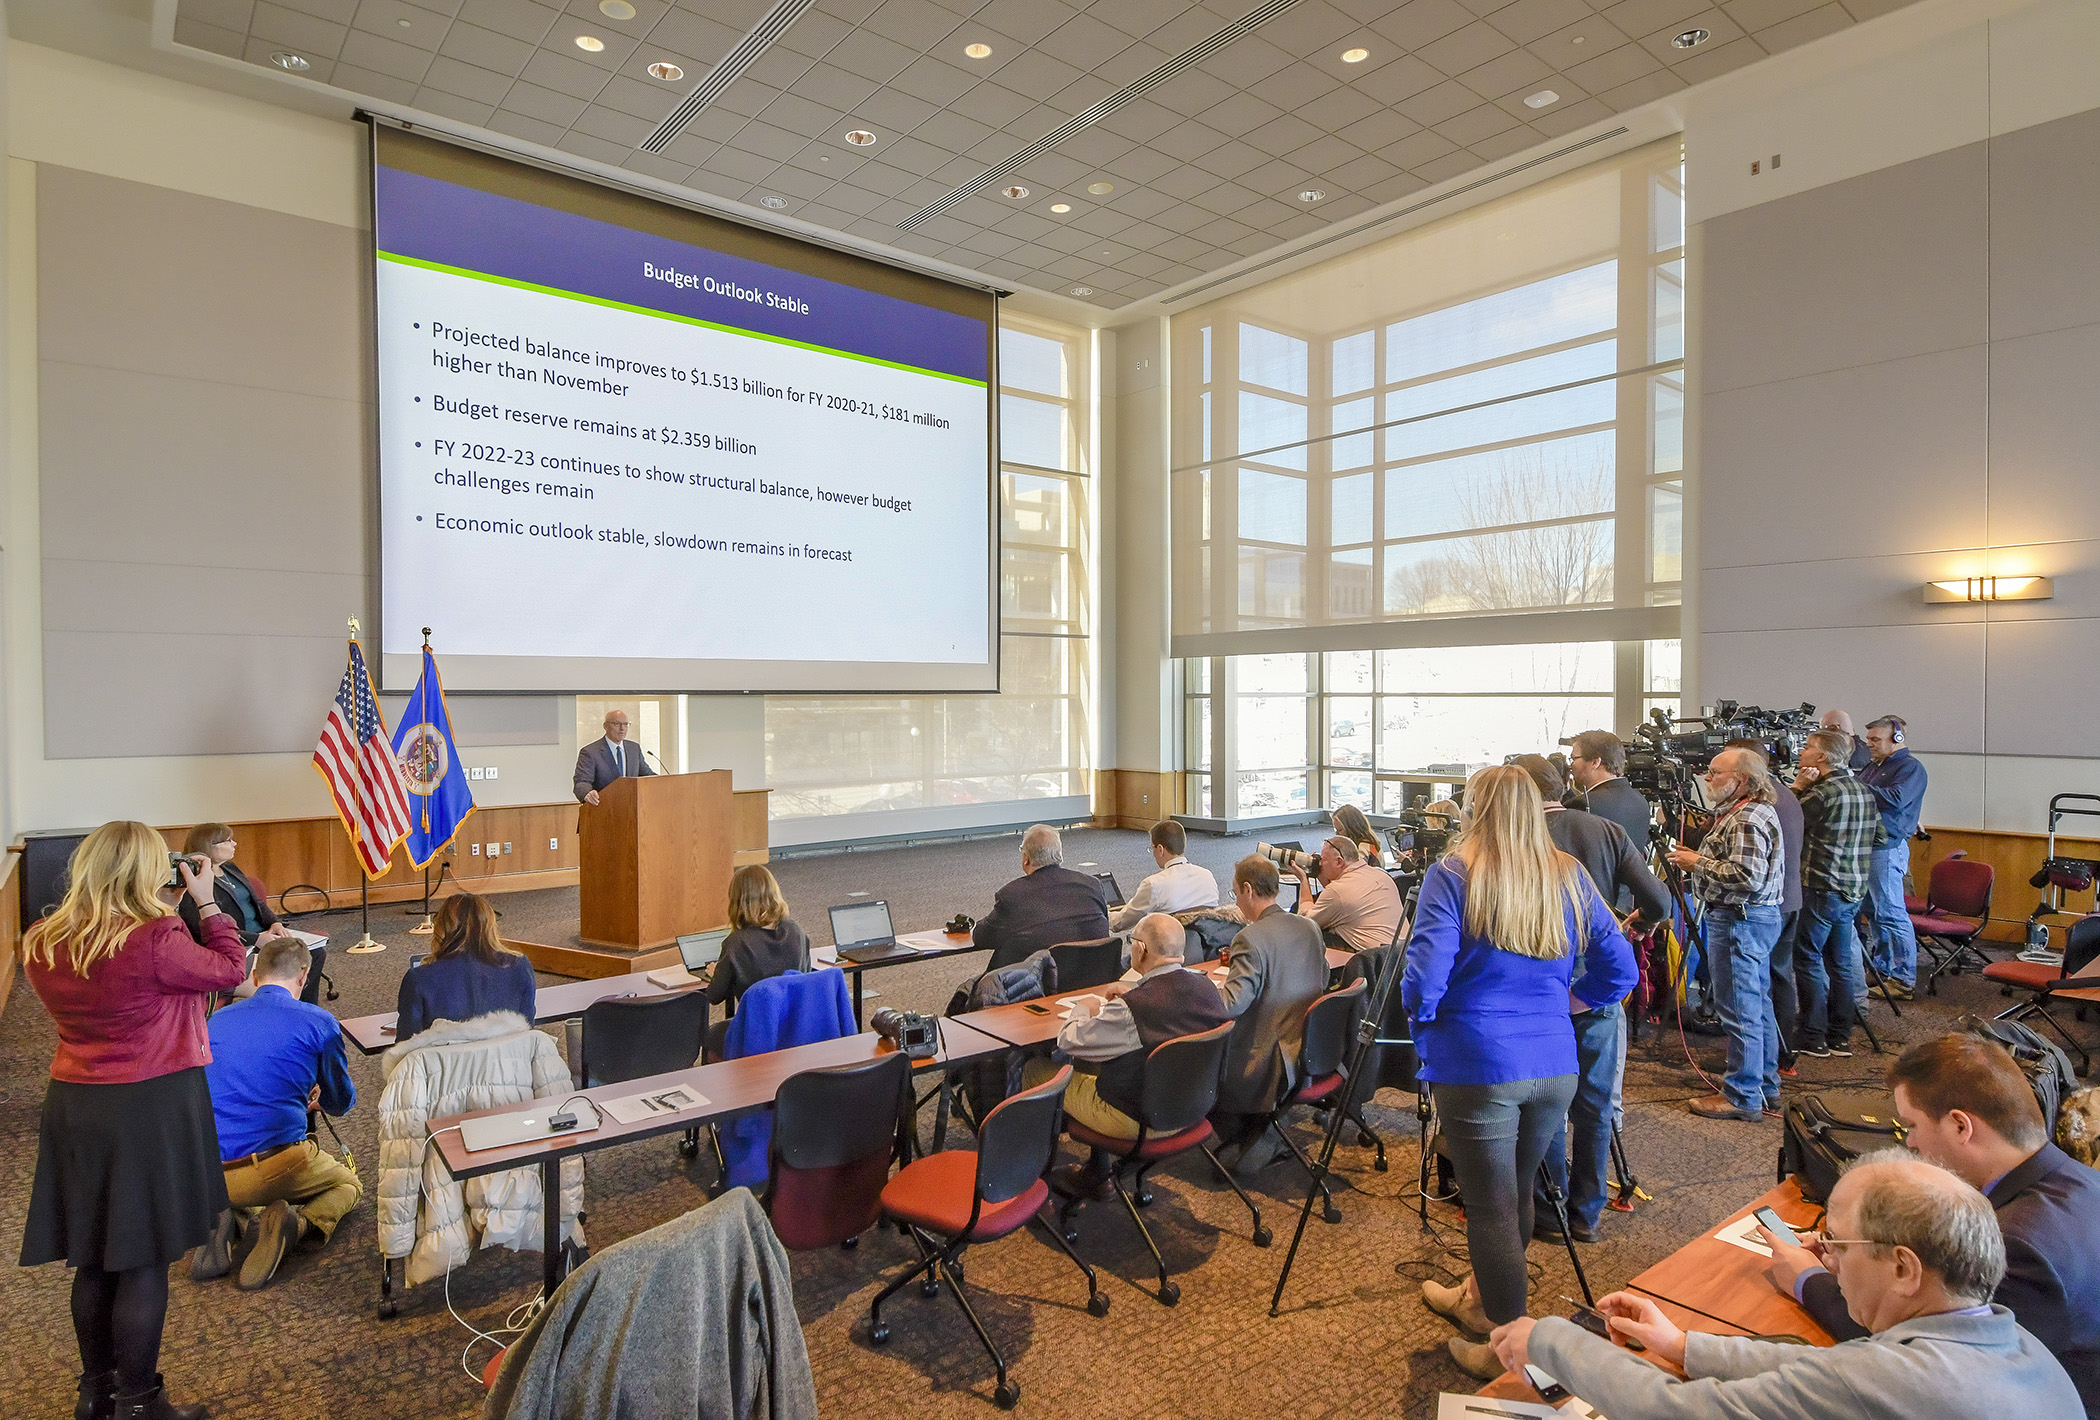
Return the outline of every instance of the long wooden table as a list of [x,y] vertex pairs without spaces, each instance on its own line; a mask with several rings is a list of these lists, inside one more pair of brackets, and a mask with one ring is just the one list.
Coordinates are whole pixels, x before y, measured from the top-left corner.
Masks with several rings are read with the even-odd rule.
[[864,1024],[862,974],[866,971],[913,964],[990,949],[977,946],[969,934],[951,935],[939,930],[898,934],[896,942],[913,949],[912,953],[859,965],[840,956],[834,963],[851,976],[854,1018],[857,1025]]
[[[796,1073],[872,1060],[894,1049],[872,1032],[567,1093],[556,1102],[556,1110],[577,1100],[590,1101],[600,1117],[599,1127],[586,1133],[567,1133],[525,1143],[467,1152],[457,1127],[468,1119],[537,1113],[549,1107],[545,1099],[443,1118],[429,1123],[433,1143],[451,1175],[460,1181],[518,1167],[539,1167],[543,1191],[543,1295],[551,1295],[563,1277],[559,1166],[562,1160],[645,1139],[717,1124],[771,1106],[781,1084]],[[1009,1044],[950,1019],[941,1021],[939,1049],[933,1057],[912,1062],[914,1070],[943,1069],[949,1067],[1004,1052]],[[687,1086],[708,1102],[700,1108],[623,1125],[604,1110],[602,1102],[682,1086]]]
[[1734,1213],[1674,1253],[1631,1279],[1630,1287],[1751,1335],[1792,1335],[1822,1347],[1835,1342],[1793,1298],[1777,1291],[1766,1274],[1768,1260],[1715,1236],[1716,1231],[1768,1205],[1796,1232],[1812,1230],[1823,1210],[1804,1199],[1795,1183],[1790,1179]]

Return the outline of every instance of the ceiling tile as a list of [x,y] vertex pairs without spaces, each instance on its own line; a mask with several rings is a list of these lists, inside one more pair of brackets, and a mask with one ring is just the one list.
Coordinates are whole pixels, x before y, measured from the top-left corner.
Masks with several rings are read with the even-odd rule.
[[1395,106],[1410,118],[1426,127],[1434,127],[1448,118],[1455,118],[1480,102],[1480,96],[1459,82],[1453,80],[1422,92]]
[[1423,164],[1450,154],[1455,146],[1433,132],[1423,131],[1389,146],[1378,153],[1381,158],[1405,170],[1419,172]]
[[1445,81],[1445,76],[1418,58],[1409,55],[1382,66],[1356,82],[1357,89],[1375,100],[1388,105],[1400,103]]
[[1461,75],[1459,80],[1483,99],[1497,99],[1521,90],[1527,92],[1533,90],[1554,72],[1530,50],[1514,49],[1493,60]]
[[561,150],[616,167],[632,150],[632,145],[616,144],[573,129],[555,145]]
[[703,169],[692,171],[687,180],[687,186],[734,201],[741,201],[751,190],[751,185],[747,182]]
[[1130,45],[1131,37],[1089,15],[1078,14],[1036,42],[1036,49],[1087,72],[1096,72],[1105,63]]
[[1030,100],[996,83],[982,82],[948,105],[956,112],[995,128],[1006,125],[1035,106]]
[[646,121],[599,104],[594,104],[587,107],[574,124],[574,130],[610,142],[618,143],[627,149],[635,149],[652,132],[654,126]]
[[1190,119],[1151,140],[1150,146],[1186,162],[1219,145],[1226,137],[1206,125]]
[[959,243],[964,249],[985,257],[1000,257],[1022,245],[1019,239],[994,231],[977,231]]
[[1251,86],[1248,92],[1282,109],[1295,111],[1325,95],[1344,90],[1341,82],[1311,65],[1300,62],[1286,67]]
[[500,101],[512,82],[511,76],[503,75],[441,55],[432,60],[423,81],[426,88],[486,105],[494,105]]
[[458,21],[468,23],[535,44],[542,40],[560,14],[557,9],[528,0],[465,0],[456,17]]
[[1233,139],[1192,160],[1195,166],[1220,178],[1234,179],[1268,161],[1268,155],[1249,145]]
[[1134,38],[1143,38],[1188,9],[1186,0],[1110,0],[1110,2],[1089,7],[1088,13]]
[[740,42],[741,34],[713,19],[682,10],[673,10],[664,17],[649,35],[649,42],[682,55],[689,55],[710,65],[717,62]]
[[961,18],[954,13],[926,0],[884,0],[862,23],[865,28],[922,51],[955,28]]
[[1690,84],[1696,84],[1757,61],[1767,55],[1758,39],[1744,38],[1713,48],[1702,46],[1700,52],[1670,67]]
[[823,57],[828,63],[874,81],[887,83],[918,58],[914,51],[885,37],[863,30],[850,33]]
[[1142,228],[1148,232],[1154,229],[1128,215],[1112,209],[1097,208],[1073,218],[1069,226],[1100,238],[1114,238],[1130,247],[1142,244],[1125,234],[1132,230]]
[[1400,113],[1388,109],[1340,129],[1338,135],[1368,152],[1375,152],[1421,130],[1421,126]]
[[1413,169],[1415,174],[1432,185],[1471,171],[1478,166],[1479,160],[1469,152],[1462,150],[1420,165]]
[[1539,82],[1539,88],[1552,91],[1559,96],[1555,103],[1538,110],[1525,105],[1523,93],[1512,93],[1497,101],[1497,106],[1521,123],[1530,123],[1544,113],[1553,112],[1588,97],[1584,90],[1566,75],[1552,74]]
[[1199,116],[1198,121],[1227,135],[1238,136],[1252,131],[1282,114],[1285,110],[1243,91]]
[[1531,43],[1527,48],[1549,66],[1564,74],[1570,66],[1629,42],[1631,38],[1597,15],[1588,20],[1562,29]]
[[944,248],[954,246],[978,230],[946,214],[937,214],[918,225],[914,230],[915,234],[932,241],[939,247]]
[[1476,157],[1486,162],[1494,162],[1521,152],[1541,142],[1544,136],[1527,125],[1519,123],[1506,130],[1474,143],[1470,149]]
[[1762,48],[1772,53],[1797,46],[1852,25],[1851,16],[1839,5],[1834,3],[1758,31],[1756,37]]
[[1169,269],[1175,264],[1167,259],[1151,252],[1139,251],[1124,258],[1116,264],[1121,270],[1140,277],[1151,277]]
[[1145,97],[1164,108],[1185,116],[1193,116],[1216,106],[1238,91],[1237,87],[1199,68],[1192,68],[1149,91]]
[[1192,167],[1177,167],[1174,171],[1164,174],[1153,183],[1154,189],[1185,202],[1191,199],[1197,194],[1215,185],[1219,181],[1213,176]]
[[[1750,33],[1793,18],[1821,6],[1826,0],[1721,0],[1721,7],[1740,28]],[[185,13],[191,12],[194,7],[186,2],[183,7]]]
[[1118,89],[1128,86],[1150,73],[1172,57],[1165,52],[1145,43],[1133,43],[1094,69],[1096,76]]
[[764,122],[810,139],[818,138],[831,131],[843,129],[846,125],[845,115],[839,111],[811,101],[791,91],[776,97],[757,117]]
[[1362,150],[1336,136],[1326,135],[1284,156],[1287,160],[1298,163],[1311,175],[1326,175],[1330,170],[1362,155]]
[[690,167],[670,159],[664,155],[644,152],[634,152],[623,162],[623,167],[667,182],[684,183],[690,172]]
[[1175,235],[1153,246],[1162,257],[1175,262],[1186,262],[1194,259],[1210,249],[1209,244],[1187,235]]
[[1069,255],[1093,248],[1098,239],[1088,233],[1066,226],[1054,229],[1036,238],[1037,245],[1059,254]]
[[802,206],[795,214],[803,220],[832,231],[843,231],[855,219],[854,214],[815,201]]
[[1629,44],[1577,64],[1565,72],[1593,95],[1657,71],[1661,66],[1647,50],[1636,44]]
[[1434,126],[1434,131],[1461,147],[1471,147],[1479,141],[1517,126],[1518,121],[1494,104],[1483,104]]
[[1183,116],[1140,97],[1100,121],[1095,127],[1143,144],[1182,121]]
[[330,82],[336,87],[391,102],[406,104],[412,103],[419,86],[413,81],[358,67],[344,60],[338,60]]
[[[352,30],[361,30],[429,52],[435,52],[453,18],[449,15],[396,0],[364,0],[352,22]],[[181,6],[182,13],[188,14],[198,9],[193,0]]]
[[690,125],[665,148],[662,156],[668,160],[682,164],[689,169],[696,167],[712,158],[722,145],[718,142],[698,136],[695,132],[696,125]]
[[616,75],[598,95],[595,102],[627,115],[648,121],[652,127],[668,114],[682,98],[690,86],[683,84],[673,85]]
[[[684,137],[691,136],[722,143],[730,142],[749,120],[746,116],[724,108],[709,106],[693,117],[683,129],[680,140],[676,140],[667,151],[672,151]],[[692,159],[694,166],[703,160],[704,156]]]
[[785,49],[776,44],[767,48],[736,82],[756,81],[776,89],[787,90],[797,85],[815,62],[808,57]]
[[1399,200],[1429,186],[1426,181],[1409,173],[1403,172],[1387,180],[1361,189],[1361,194],[1366,198],[1381,205]]
[[1260,195],[1234,183],[1219,182],[1192,196],[1190,200],[1194,205],[1222,216],[1244,213],[1248,207],[1259,199]]
[[584,107],[584,100],[549,89],[539,85],[521,80],[514,83],[499,106],[500,110],[521,114],[565,129],[574,123]]
[[1080,256],[1064,256],[1053,261],[1042,269],[1067,281],[1082,281],[1092,276],[1097,269],[1097,263]]
[[310,60],[317,58],[334,59],[347,33],[347,26],[327,21],[273,4],[266,0],[258,0],[249,32],[251,38],[293,50]]
[[773,160],[739,149],[724,147],[701,166],[700,170],[738,179],[747,183],[754,183],[770,176],[779,164]]
[[1149,219],[1158,213],[1175,205],[1175,199],[1155,189],[1144,187],[1122,187],[1108,200],[1118,212],[1140,219]]
[[1325,209],[1323,203],[1320,208],[1294,215],[1269,229],[1272,236],[1279,241],[1286,241],[1310,234],[1328,225],[1329,220],[1324,214]]
[[[1707,9],[1690,18],[1642,37],[1640,44],[1652,56],[1664,65],[1674,65],[1697,54],[1702,50],[1722,45],[1743,37],[1742,30],[1719,9]],[[1677,34],[1694,27],[1706,28],[1712,37],[1696,49],[1687,50],[1676,47],[1673,42]],[[1844,25],[1849,26],[1850,21],[1847,15]]]
[[1073,188],[1084,184],[1095,174],[1094,168],[1053,149],[1033,158],[1024,171],[1045,188]]
[[1486,19],[1489,24],[1517,45],[1528,45],[1550,34],[1592,18],[1595,13],[1587,0],[1514,0],[1492,12]]
[[564,132],[562,127],[520,113],[499,110],[491,116],[487,126],[494,131],[505,133],[548,148],[556,148]]
[[972,18],[1004,33],[1031,44],[1070,20],[1078,12],[1057,0],[993,0],[975,12]]
[[1599,5],[1599,14],[1628,36],[1646,34],[1684,20],[1710,7],[1711,0],[1618,0],[1617,4]]
[[1216,77],[1243,88],[1261,80],[1295,62],[1295,57],[1269,43],[1255,32],[1240,39],[1205,59],[1199,67]]
[[1283,156],[1321,136],[1320,130],[1294,115],[1285,114],[1245,136],[1248,143],[1273,156]]
[[1366,17],[1371,28],[1406,51],[1414,52],[1473,23],[1476,17],[1454,0],[1411,0],[1385,14]]
[[826,204],[856,215],[864,215],[878,205],[881,199],[874,194],[842,182],[825,195]]
[[354,17],[360,0],[281,0],[282,7],[347,27]]
[[1067,117],[1073,116],[1107,98],[1120,87],[1108,83],[1096,75],[1084,74],[1048,99],[1047,103]]
[[1103,167],[1136,146],[1136,141],[1092,124],[1060,144],[1060,150],[1075,159],[1094,167]]
[[1159,244],[1172,238],[1175,234],[1150,222],[1137,222],[1117,233],[1118,240],[1142,249],[1151,250]]
[[998,224],[996,230],[1025,242],[1034,243],[1062,229],[1060,224],[1036,214],[1024,211],[1015,211]]
[[1052,55],[1033,50],[1017,57],[1000,71],[999,82],[1001,86],[1019,93],[1037,103],[1043,102],[1083,76],[1083,71]]
[[813,58],[821,58],[853,29],[853,23],[818,10],[808,11],[774,43]]
[[[1177,54],[1223,30],[1230,22],[1224,14],[1201,5],[1193,5],[1184,8],[1144,36],[1148,43]],[[1249,6],[1241,2],[1230,10],[1234,17]]]
[[1685,82],[1674,73],[1663,69],[1597,95],[1616,112],[1622,112],[1686,87]]
[[1375,153],[1367,153],[1327,171],[1324,176],[1351,191],[1360,192],[1395,175],[1400,170]]
[[[431,89],[426,86],[417,95],[413,106],[430,113],[479,126],[485,126],[493,110],[492,104],[480,102]],[[677,171],[681,179],[687,169],[680,165]]]
[[914,135],[950,153],[966,153],[999,133],[996,128],[954,112],[943,111],[935,114],[914,130]]
[[1383,105],[1352,87],[1337,87],[1333,91],[1291,108],[1299,117],[1325,130],[1335,131],[1383,110]]
[[1303,0],[1264,29],[1265,38],[1287,52],[1302,57],[1330,47],[1340,48],[1343,39],[1354,34],[1362,27],[1359,19],[1322,0]]
[[1306,206],[1297,200],[1296,187],[1283,197],[1262,197],[1233,213],[1234,217],[1257,233],[1270,230],[1276,225],[1289,220],[1306,210]]
[[738,149],[773,160],[776,164],[786,162],[810,143],[807,136],[769,124],[760,119],[754,119],[738,133],[734,144]]
[[1443,73],[1454,75],[1463,73],[1511,51],[1515,46],[1510,40],[1483,22],[1476,22],[1417,50],[1419,57]]
[[713,106],[753,118],[778,96],[779,91],[747,77],[731,85],[714,100]]
[[1299,163],[1285,159],[1273,158],[1255,168],[1236,177],[1241,184],[1255,191],[1272,194],[1296,191],[1311,174]]
[[521,77],[541,87],[579,99],[593,99],[605,86],[610,76],[596,67],[573,60],[565,55],[543,48],[528,62]]
[[1109,172],[1134,183],[1145,184],[1153,183],[1163,174],[1174,171],[1183,165],[1180,161],[1149,147],[1138,147],[1105,165]]
[[933,58],[921,57],[908,66],[891,80],[892,85],[913,96],[939,106],[944,107],[980,82],[977,76]]
[[174,24],[173,37],[175,43],[237,59],[241,57],[246,43],[246,19],[244,14],[239,30],[227,28],[178,14]]
[[934,105],[896,90],[885,88],[877,91],[850,112],[850,116],[861,121],[882,139],[914,130],[939,111]]

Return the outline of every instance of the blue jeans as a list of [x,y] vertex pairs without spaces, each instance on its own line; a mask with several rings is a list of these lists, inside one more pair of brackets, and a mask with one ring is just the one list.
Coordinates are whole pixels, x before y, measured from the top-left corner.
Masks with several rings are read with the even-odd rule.
[[1857,1001],[1864,991],[1861,949],[1854,924],[1860,903],[1842,899],[1832,892],[1806,892],[1795,949],[1796,981],[1801,1000],[1801,1049],[1846,1045],[1857,1022]]
[[[1548,1172],[1567,1197],[1570,1223],[1594,1230],[1605,1205],[1615,1098],[1623,1072],[1625,1043],[1621,1006],[1612,1005],[1573,1016],[1578,1058],[1576,1087],[1567,1119],[1548,1148],[1545,1161]],[[1538,1187],[1535,1207],[1538,1217],[1557,1223],[1543,1188]],[[1575,1139],[1572,1181],[1568,1161],[1568,1139],[1571,1125]]]
[[1906,987],[1918,983],[1918,933],[1910,926],[1910,910],[1903,905],[1903,875],[1910,871],[1910,840],[1906,838],[1885,848],[1876,848],[1872,865],[1867,876],[1867,910],[1874,915],[1874,967],[1890,980],[1902,982]]
[[1755,1111],[1780,1102],[1778,1029],[1770,991],[1769,960],[1782,926],[1782,915],[1778,906],[1711,907],[1705,915],[1706,946],[1714,987],[1715,1004],[1727,1039],[1727,1072],[1723,1083],[1724,1095],[1739,1109]]

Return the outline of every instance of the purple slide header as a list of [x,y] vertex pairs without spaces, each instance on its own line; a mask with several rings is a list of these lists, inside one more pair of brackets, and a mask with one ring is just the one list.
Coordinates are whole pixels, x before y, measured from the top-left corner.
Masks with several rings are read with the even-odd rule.
[[988,331],[981,320],[380,164],[376,173],[375,242],[379,252],[687,317],[979,382],[988,382]]

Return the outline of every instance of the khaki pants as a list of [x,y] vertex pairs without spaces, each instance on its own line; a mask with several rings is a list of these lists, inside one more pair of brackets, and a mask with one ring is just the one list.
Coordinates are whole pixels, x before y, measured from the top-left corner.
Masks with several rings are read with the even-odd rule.
[[224,1175],[231,1205],[247,1214],[279,1199],[298,1205],[300,1213],[324,1243],[340,1221],[361,1199],[362,1187],[354,1171],[309,1139],[254,1163],[225,1166]]
[[[1140,1132],[1138,1122],[1101,1099],[1097,1091],[1097,1077],[1090,1073],[1080,1073],[1075,1070],[1063,1098],[1064,1113],[1071,1119],[1098,1133],[1120,1139],[1135,1140]],[[1048,1080],[1058,1068],[1048,1057],[1032,1057],[1024,1064],[1023,1083],[1025,1088],[1033,1088]]]

